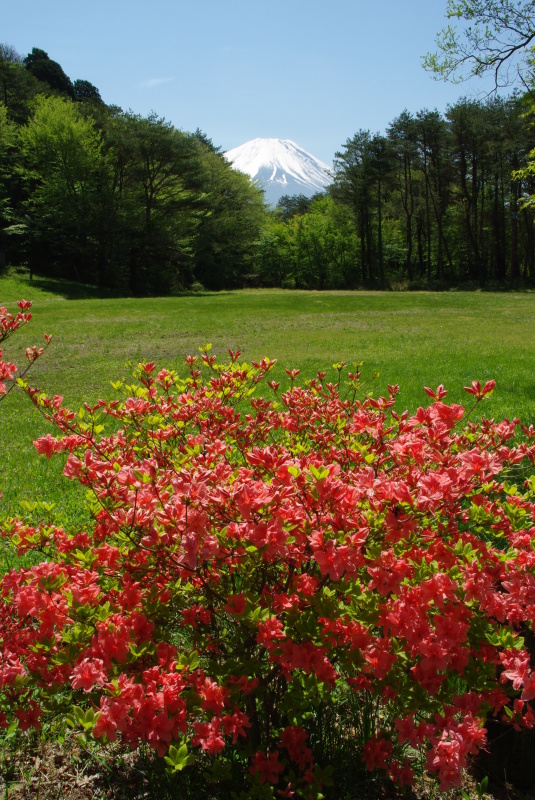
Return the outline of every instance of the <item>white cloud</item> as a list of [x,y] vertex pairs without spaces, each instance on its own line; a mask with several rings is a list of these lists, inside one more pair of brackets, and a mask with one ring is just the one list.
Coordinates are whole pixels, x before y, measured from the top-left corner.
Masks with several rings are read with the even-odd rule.
[[171,82],[176,79],[172,77],[161,77],[159,78],[155,78],[143,81],[140,85],[145,88],[152,88],[159,85]]

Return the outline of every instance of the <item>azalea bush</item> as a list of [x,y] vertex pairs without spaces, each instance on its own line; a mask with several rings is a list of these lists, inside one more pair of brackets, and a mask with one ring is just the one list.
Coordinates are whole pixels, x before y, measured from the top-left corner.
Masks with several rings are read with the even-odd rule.
[[13,519],[1,533],[19,553],[40,552],[40,564],[8,572],[0,582],[0,724],[27,730],[57,719],[101,743],[120,741],[133,749],[149,745],[174,773],[187,769],[196,758],[210,762],[213,780],[234,781],[233,764],[247,777],[233,786],[236,798],[319,797],[335,776],[323,760],[333,724],[346,743],[356,739],[365,767],[386,772],[399,786],[413,783],[416,767],[434,774],[442,791],[460,785],[462,772],[486,741],[487,726],[495,720],[521,728],[534,726],[535,677],[528,646],[535,609],[535,479],[529,477],[535,455],[535,431],[515,421],[471,421],[470,412],[494,389],[494,382],[468,386],[471,408],[445,403],[446,389],[426,390],[430,402],[413,414],[396,411],[397,385],[378,398],[361,394],[359,369],[343,378],[345,365],[336,365],[334,383],[323,373],[299,386],[297,370],[289,371],[290,388],[283,392],[272,376],[274,360],[242,363],[238,351],[221,367],[206,347],[199,358],[187,357],[187,378],[149,363],[140,364],[130,385],[113,384],[119,398],[71,412],[58,395],[49,397],[20,382],[37,407],[58,429],[34,442],[43,457],[66,456],[64,475],[87,488],[94,522],[86,531]]

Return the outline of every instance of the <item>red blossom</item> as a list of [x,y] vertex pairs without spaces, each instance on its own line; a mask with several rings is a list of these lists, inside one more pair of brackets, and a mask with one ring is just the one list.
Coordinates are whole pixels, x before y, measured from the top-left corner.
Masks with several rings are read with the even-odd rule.
[[249,770],[251,774],[258,773],[261,784],[267,782],[276,785],[278,782],[280,773],[283,771],[284,767],[278,760],[279,755],[277,751],[273,751],[266,755],[262,752],[255,753],[252,758]]
[[223,727],[226,735],[232,737],[232,743],[236,744],[239,736],[246,738],[247,736],[247,729],[251,728],[252,726],[247,715],[242,712],[236,707],[232,715],[228,715],[222,718]]
[[468,393],[473,394],[478,401],[484,397],[491,394],[494,389],[496,385],[496,381],[494,380],[487,381],[482,388],[480,382],[474,380],[471,387],[464,387],[464,390]]
[[41,437],[33,442],[34,445],[38,453],[45,455],[47,458],[51,458],[54,453],[58,451],[58,441],[48,433],[46,436]]
[[226,605],[224,606],[224,610],[228,613],[235,615],[239,615],[243,614],[245,609],[246,603],[245,594],[241,593],[236,595],[232,595],[228,597]]
[[365,743],[363,747],[363,759],[368,770],[372,771],[378,768],[386,770],[393,751],[393,746],[391,742],[376,733],[372,738]]
[[28,709],[19,708],[15,712],[15,716],[18,721],[18,726],[21,731],[25,731],[32,727],[37,730],[41,730],[41,721],[42,711],[38,704],[32,700],[29,705]]
[[90,659],[86,658],[75,667],[70,677],[71,683],[73,689],[82,689],[86,692],[90,692],[96,684],[103,686],[107,680],[107,676],[102,659]]
[[447,391],[441,383],[436,390],[432,390],[432,389],[428,387],[424,387],[425,393],[430,397],[435,400],[441,400],[447,395]]

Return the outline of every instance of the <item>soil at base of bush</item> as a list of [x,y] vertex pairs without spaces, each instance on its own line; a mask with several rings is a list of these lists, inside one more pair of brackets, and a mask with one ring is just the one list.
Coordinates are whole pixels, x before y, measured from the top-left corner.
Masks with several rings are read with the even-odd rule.
[[[74,735],[61,744],[43,740],[14,752],[5,750],[0,755],[0,797],[10,800],[138,800],[225,800],[217,786],[210,787],[200,775],[201,783],[194,779],[190,782],[183,773],[174,781],[168,778],[165,772],[163,759],[156,758],[151,751],[130,751],[119,745],[96,747],[91,743],[85,748]],[[478,796],[478,781],[473,776],[466,774],[461,787],[440,794],[434,780],[424,774],[413,788],[399,789],[389,781],[374,775],[357,787],[351,796],[338,796],[334,787],[326,791],[326,800],[441,800],[476,800]],[[490,784],[483,796],[484,800],[535,800],[535,786],[522,791],[508,784]]]

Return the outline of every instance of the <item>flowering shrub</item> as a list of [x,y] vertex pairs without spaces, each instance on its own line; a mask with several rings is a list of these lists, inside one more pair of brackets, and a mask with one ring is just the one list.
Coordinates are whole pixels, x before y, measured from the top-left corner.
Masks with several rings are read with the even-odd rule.
[[[28,310],[32,303],[23,299],[17,302],[19,310],[16,316],[9,313],[5,307],[0,307],[0,345],[4,342],[23,325],[27,324],[31,320],[32,315]],[[15,378],[18,368],[16,364],[3,360],[3,353],[0,346],[0,400],[4,396],[9,393],[15,384]],[[39,348],[35,346],[26,348],[26,356],[28,363],[25,369],[19,377],[23,377],[33,362],[44,353],[44,348]],[[46,346],[51,340],[51,336],[45,335]]]
[[[347,697],[373,697],[378,709],[361,752],[367,768],[384,770],[400,785],[413,782],[415,761],[422,757],[443,790],[459,785],[463,767],[485,743],[487,716],[505,719],[517,727],[534,725],[535,676],[524,641],[535,613],[535,480],[521,477],[535,458],[535,430],[524,428],[524,442],[514,440],[519,421],[470,423],[462,406],[443,402],[447,391],[426,389],[431,404],[413,414],[395,412],[396,385],[384,397],[357,399],[359,373],[350,374],[346,395],[322,373],[303,387],[296,385],[298,370],[290,371],[291,389],[279,395],[279,384],[268,379],[269,399],[255,397],[255,389],[275,365],[268,359],[245,366],[232,351],[230,364],[220,368],[206,347],[200,360],[189,356],[187,379],[148,363],[139,366],[132,386],[114,385],[124,399],[88,405],[77,414],[65,408],[61,396],[47,397],[26,386],[35,404],[58,428],[58,436],[43,435],[34,446],[47,457],[66,452],[65,475],[91,490],[94,524],[84,531],[12,520],[3,532],[20,554],[38,550],[44,558],[37,566],[12,571],[0,581],[0,721],[4,726],[16,717],[20,729],[39,728],[46,717],[63,714],[71,725],[104,742],[119,739],[133,748],[148,742],[175,772],[184,769],[200,750],[216,759],[230,752],[247,762],[249,784],[240,798],[319,797],[329,774],[315,759],[312,731],[315,709],[342,704]],[[475,382],[468,390],[477,405],[495,386]]]

